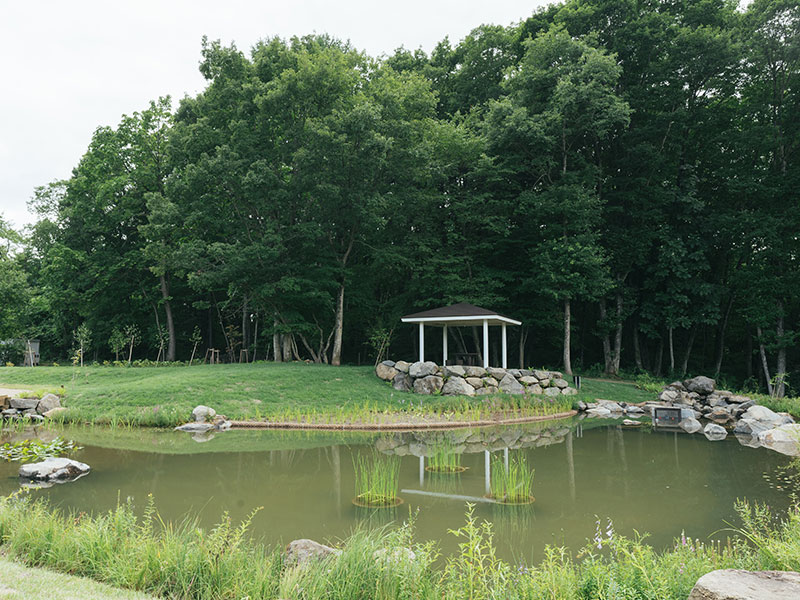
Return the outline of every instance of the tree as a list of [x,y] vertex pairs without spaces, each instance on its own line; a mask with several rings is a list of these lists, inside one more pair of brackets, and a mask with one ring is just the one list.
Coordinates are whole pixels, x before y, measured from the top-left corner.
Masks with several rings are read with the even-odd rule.
[[78,346],[79,360],[81,368],[84,366],[84,357],[86,349],[91,345],[92,333],[89,327],[84,322],[74,331],[73,335],[74,339]]
[[109,347],[115,356],[115,361],[119,361],[119,354],[129,342],[125,332],[115,327],[112,331],[108,341]]

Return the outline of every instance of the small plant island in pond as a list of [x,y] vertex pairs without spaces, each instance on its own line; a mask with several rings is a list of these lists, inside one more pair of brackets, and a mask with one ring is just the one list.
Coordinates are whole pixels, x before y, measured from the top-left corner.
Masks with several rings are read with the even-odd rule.
[[428,459],[428,464],[425,469],[431,473],[446,474],[456,474],[464,471],[468,468],[461,465],[461,455],[449,441],[445,441],[435,446],[432,453]]
[[499,504],[515,505],[532,504],[535,499],[532,493],[534,474],[534,469],[529,467],[524,456],[515,456],[510,458],[507,469],[503,460],[498,457],[492,457],[490,484],[491,492],[488,496]]
[[396,507],[404,502],[398,495],[399,485],[399,473],[400,463],[398,457],[387,457],[376,454],[367,455],[359,454],[354,460],[356,495],[352,502],[357,506],[368,508],[387,508]]

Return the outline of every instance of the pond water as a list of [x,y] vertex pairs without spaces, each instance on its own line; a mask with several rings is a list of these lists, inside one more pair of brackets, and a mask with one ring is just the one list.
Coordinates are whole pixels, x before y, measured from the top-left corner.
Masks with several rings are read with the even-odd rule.
[[[597,520],[610,520],[618,533],[648,532],[653,545],[664,547],[683,531],[692,537],[721,539],[726,522],[735,522],[734,501],[747,497],[783,510],[790,504],[786,492],[771,486],[767,480],[790,461],[787,457],[765,449],[742,446],[733,436],[723,442],[709,442],[701,435],[623,428],[614,422],[566,422],[465,431],[376,434],[346,434],[268,431],[229,431],[201,443],[182,433],[146,430],[129,431],[80,428],[36,433],[45,439],[60,435],[84,446],[69,456],[92,466],[92,473],[77,481],[31,492],[34,497],[46,497],[59,506],[84,511],[106,510],[129,498],[141,509],[151,493],[163,518],[176,521],[188,513],[199,513],[202,525],[213,525],[225,510],[236,520],[244,518],[256,507],[263,507],[253,519],[252,534],[270,544],[304,537],[331,542],[347,536],[358,525],[402,521],[415,511],[417,538],[437,540],[445,553],[455,551],[457,540],[447,531],[463,525],[467,497],[476,499],[476,515],[493,522],[498,553],[506,559],[535,561],[541,558],[544,544],[553,543],[579,549],[594,535]],[[354,507],[354,455],[377,450],[400,456],[400,494],[406,503],[395,509],[370,510]],[[511,456],[522,452],[535,470],[534,493],[536,500],[532,505],[511,507],[481,501],[486,493],[486,452],[502,457],[507,447]],[[421,457],[444,438],[459,446],[467,470],[459,475],[434,475],[421,469]],[[0,493],[6,494],[18,488],[17,463],[1,463],[0,468]]]

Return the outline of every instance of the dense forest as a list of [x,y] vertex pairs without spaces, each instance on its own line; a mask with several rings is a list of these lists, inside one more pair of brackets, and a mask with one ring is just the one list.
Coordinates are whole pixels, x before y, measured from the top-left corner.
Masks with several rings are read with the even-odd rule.
[[[745,7],[726,0],[572,0],[542,9],[515,25],[480,25],[457,45],[444,38],[431,53],[404,49],[376,58],[328,35],[262,40],[248,52],[203,39],[200,70],[208,85],[197,97],[160,98],[111,127],[99,127],[71,177],[36,189],[30,204],[38,222],[21,234],[4,227],[0,280],[0,339],[42,339],[42,360],[67,359],[81,346],[86,360],[187,360],[219,347],[223,359],[367,363],[387,354],[396,359],[414,356],[415,330],[399,323],[400,315],[455,302],[471,302],[519,318],[525,325],[510,329],[511,363],[560,367],[567,372],[646,372],[665,377],[694,373],[721,376],[731,384],[781,395],[800,385],[800,263],[800,8],[795,0],[754,0]],[[473,333],[463,330],[451,343],[466,350],[474,345]]]

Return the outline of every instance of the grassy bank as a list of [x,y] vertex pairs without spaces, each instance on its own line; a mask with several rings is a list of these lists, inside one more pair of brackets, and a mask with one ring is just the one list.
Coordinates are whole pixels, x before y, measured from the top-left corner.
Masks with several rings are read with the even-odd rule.
[[81,599],[104,600],[154,600],[154,597],[133,591],[119,589],[88,579],[56,572],[47,569],[27,567],[12,561],[0,558],[0,598],[7,598],[15,600],[72,600]]
[[426,396],[396,391],[376,377],[371,367],[336,367],[298,363],[278,364],[246,364],[127,368],[115,367],[43,367],[31,368],[11,367],[0,369],[0,386],[25,388],[37,391],[54,390],[63,391],[68,411],[65,416],[68,421],[102,423],[129,423],[154,426],[170,426],[187,421],[194,405],[205,404],[234,420],[373,419],[383,414],[424,415],[447,413],[459,414],[468,420],[493,411],[513,410],[555,412],[569,408],[574,400],[604,398],[637,403],[653,398],[653,394],[624,383],[585,380],[581,394],[552,401],[539,397],[526,400],[508,395],[469,397]]
[[495,557],[490,524],[477,520],[468,509],[465,526],[452,533],[461,541],[459,553],[442,558],[432,543],[415,543],[412,525],[369,532],[359,531],[339,546],[342,552],[302,568],[284,564],[282,550],[254,544],[247,537],[247,522],[237,526],[225,518],[212,531],[201,530],[192,519],[177,525],[163,522],[150,504],[140,519],[129,504],[103,515],[67,514],[26,498],[0,499],[0,542],[3,551],[29,565],[46,567],[165,598],[194,599],[285,599],[289,600],[424,599],[552,598],[567,599],[602,598],[685,599],[697,578],[709,571],[724,568],[800,570],[800,514],[793,510],[784,521],[777,521],[766,509],[740,504],[741,537],[721,543],[679,537],[670,549],[658,552],[640,539],[633,540],[618,536],[606,524],[600,525],[586,547],[574,553],[556,546],[547,547],[544,561],[537,565],[511,564]]

